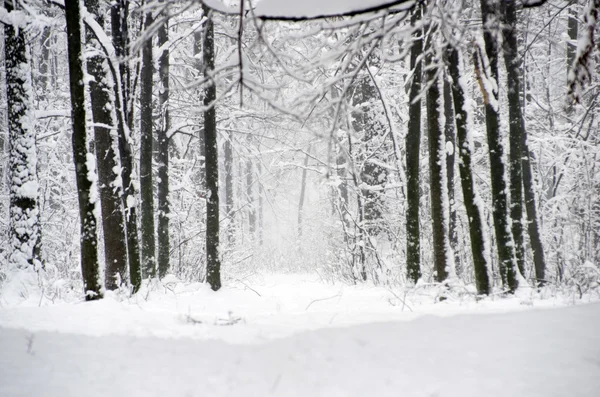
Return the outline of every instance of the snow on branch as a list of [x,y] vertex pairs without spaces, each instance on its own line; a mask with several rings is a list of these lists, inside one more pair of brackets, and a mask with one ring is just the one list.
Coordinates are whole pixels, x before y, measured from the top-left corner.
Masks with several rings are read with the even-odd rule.
[[[249,0],[251,12],[254,17],[264,20],[298,21],[318,19],[331,17],[352,16],[373,12],[386,10],[401,11],[405,11],[415,7],[419,0],[330,0],[326,1],[320,0],[262,0],[253,6],[254,1]],[[224,5],[220,0],[201,0],[203,4],[212,9],[219,12],[229,14],[238,14],[238,10]]]
[[594,34],[598,20],[598,16],[600,8],[600,0],[589,0],[584,12],[584,16],[585,28],[581,36],[578,41],[576,56],[568,77],[569,97],[575,102],[580,103],[583,89],[586,85],[590,83],[594,72],[593,67],[592,53],[594,48]]

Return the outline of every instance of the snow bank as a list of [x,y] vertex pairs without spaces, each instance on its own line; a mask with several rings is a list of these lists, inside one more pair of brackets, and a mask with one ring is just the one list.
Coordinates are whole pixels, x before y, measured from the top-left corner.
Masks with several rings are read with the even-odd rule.
[[153,396],[345,396],[461,396],[529,396],[596,396],[600,386],[600,304],[590,304],[560,309],[503,314],[466,315],[444,318],[428,316],[409,322],[385,323],[313,331],[257,345],[233,345],[220,341],[203,341],[184,339],[141,338],[132,336],[108,336],[96,337],[49,332],[37,332],[0,328],[0,395],[5,397],[42,395],[47,397],[84,395],[88,397],[119,395],[148,397]]

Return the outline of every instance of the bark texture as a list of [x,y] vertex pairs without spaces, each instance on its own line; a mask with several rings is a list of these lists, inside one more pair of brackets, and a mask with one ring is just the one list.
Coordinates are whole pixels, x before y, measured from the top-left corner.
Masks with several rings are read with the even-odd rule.
[[170,65],[168,43],[168,20],[158,29],[158,45],[162,50],[159,60],[159,77],[161,86],[159,93],[159,101],[160,125],[157,136],[158,156],[158,226],[157,230],[158,244],[157,248],[159,277],[164,277],[170,269],[170,253],[169,220],[170,207],[169,200],[169,137],[166,135],[170,127],[169,106],[169,71]]
[[218,153],[215,104],[216,98],[216,86],[213,75],[215,65],[214,36],[214,29],[211,14],[207,6],[203,5],[203,10],[208,17],[204,30],[203,46],[204,76],[207,81],[204,92],[204,121],[206,166],[207,211],[206,234],[206,249],[207,255],[206,278],[212,289],[217,292],[221,287],[219,237],[219,182]]
[[[418,57],[422,54],[423,48],[421,36],[423,32],[419,29],[415,31],[410,57],[410,68],[413,73],[409,96],[409,112],[408,129],[406,137],[406,181],[407,202],[406,225],[407,251],[406,263],[408,279],[416,283],[421,276],[420,261],[420,237],[419,214],[419,198],[420,188],[419,184],[421,123],[421,101],[419,97],[421,90],[421,79],[422,69],[421,62],[417,62]],[[413,25],[419,23],[421,10],[417,9],[413,12],[412,21]]]
[[93,156],[89,152],[86,123],[84,74],[82,58],[82,48],[81,13],[79,0],[65,0],[65,6],[69,68],[73,132],[72,139],[73,156],[75,167],[79,206],[80,227],[81,265],[86,300],[96,300],[102,297],[102,284],[99,277],[99,269],[97,247],[97,226],[95,196],[97,194],[94,190],[96,186],[93,182],[95,175]]

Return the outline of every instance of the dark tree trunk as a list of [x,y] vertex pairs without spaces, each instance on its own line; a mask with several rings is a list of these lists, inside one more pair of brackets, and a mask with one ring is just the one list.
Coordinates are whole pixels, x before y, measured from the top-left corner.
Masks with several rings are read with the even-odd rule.
[[97,231],[96,206],[93,201],[95,185],[90,181],[89,175],[94,175],[95,170],[88,167],[88,156],[92,156],[88,150],[86,123],[84,74],[82,60],[82,42],[80,1],[76,0],[65,0],[65,6],[69,67],[73,133],[72,134],[73,156],[75,166],[79,206],[79,212],[81,225],[80,230],[81,264],[85,296],[86,300],[94,300],[102,298],[102,286],[99,274],[99,268],[97,248]]
[[508,88],[507,92],[509,112],[509,139],[510,151],[509,155],[510,171],[510,213],[512,220],[512,231],[515,247],[515,252],[518,269],[525,276],[524,252],[523,220],[522,169],[521,161],[522,155],[522,136],[524,129],[520,97],[520,81],[521,77],[516,32],[517,17],[516,12],[516,3],[512,2],[502,2],[504,10],[504,26],[503,30],[504,57],[507,74],[507,82]]
[[[421,99],[417,99],[421,92],[421,79],[422,69],[421,62],[417,62],[417,58],[422,54],[423,45],[421,36],[423,31],[419,29],[413,34],[414,38],[411,50],[410,61],[410,67],[413,73],[409,96],[409,112],[408,129],[406,137],[406,179],[407,202],[406,225],[407,251],[406,263],[408,279],[416,283],[421,276],[420,261],[420,238],[419,215],[419,198],[420,188],[419,184],[420,158],[421,114]],[[421,11],[418,7],[414,12],[411,21],[413,25],[420,23]]]
[[[433,240],[434,277],[437,282],[442,282],[447,279],[451,256],[447,223],[444,212],[444,203],[448,203],[444,184],[447,184],[446,173],[444,168],[446,164],[445,159],[445,141],[440,118],[442,110],[441,101],[440,79],[437,75],[438,71],[434,68],[429,68],[426,74],[429,87],[426,100],[427,114],[429,153],[431,208]],[[432,57],[430,56],[427,63],[432,64]]]
[[118,74],[120,81],[114,83],[115,101],[115,106],[117,121],[119,156],[120,154],[122,168],[121,173],[124,189],[123,204],[126,209],[127,243],[130,281],[135,292],[140,288],[142,279],[140,259],[137,213],[135,201],[137,197],[137,190],[131,178],[133,171],[133,154],[131,148],[129,121],[133,116],[127,111],[127,104],[129,100],[129,85],[130,74],[128,65],[124,59],[127,55],[128,34],[127,26],[128,2],[124,0],[119,0],[111,7],[111,20],[112,38],[118,60],[120,60]]
[[[31,71],[26,40],[26,30],[21,27],[16,28],[8,24],[4,24],[4,41],[8,126],[10,150],[9,159],[9,174],[8,181],[10,193],[9,266],[13,268],[25,269],[30,267],[37,270],[41,267],[40,252],[41,239],[39,215],[39,191],[37,173],[37,153],[35,127],[33,121]],[[7,12],[13,11],[13,2],[7,1],[5,5]]]
[[[153,171],[152,165],[153,155],[152,95],[153,85],[153,42],[152,37],[146,37],[142,49],[142,63],[140,81],[140,186],[141,234],[141,245],[142,273],[144,278],[151,278],[156,276],[156,264],[155,249],[156,240],[155,235],[154,212]],[[148,12],[145,17],[144,32],[148,31],[153,22],[152,12]]]
[[[502,141],[503,137],[500,131],[500,121],[498,92],[492,90],[492,92],[484,92],[485,102],[486,126],[489,150],[491,177],[493,215],[499,260],[500,271],[503,284],[513,293],[518,286],[515,252],[510,223],[510,217],[508,203],[505,166],[503,160],[504,147]],[[491,82],[498,83],[498,55],[499,51],[498,36],[500,34],[498,2],[494,0],[481,0],[482,21],[484,29],[485,50],[489,64],[490,76],[484,76]],[[486,60],[482,60],[483,65]]]
[[212,17],[208,7],[203,5],[204,14],[208,16],[204,31],[203,46],[204,76],[207,81],[204,92],[204,120],[206,167],[207,209],[206,234],[206,249],[207,253],[206,278],[211,287],[215,292],[221,288],[219,240],[219,183],[218,152],[215,103],[216,99],[216,82],[212,79],[215,65],[214,32]]
[[168,42],[168,20],[158,29],[158,47],[163,49],[159,59],[159,74],[161,86],[159,94],[160,127],[158,131],[157,143],[158,149],[158,227],[157,231],[158,239],[158,265],[159,277],[164,277],[170,269],[170,262],[169,215],[170,211],[169,202],[169,137],[166,135],[170,127],[169,110],[169,68],[170,64],[168,47],[163,48]]
[[[120,174],[115,173],[114,169],[120,169],[120,163],[115,150],[118,146],[118,136],[116,131],[111,131],[111,127],[115,124],[112,116],[110,95],[108,83],[107,66],[102,56],[93,54],[87,61],[87,72],[94,78],[90,83],[90,92],[94,125],[94,135],[98,172],[102,222],[103,227],[105,262],[105,286],[109,291],[119,288],[120,284],[127,281],[127,253],[125,221],[120,188],[122,182]],[[104,18],[97,0],[86,0],[85,4],[87,9],[96,19],[100,26],[104,27]],[[86,40],[89,45],[93,45],[97,52],[101,50],[93,35],[88,29],[86,33]]]
[[[200,157],[199,172],[199,178],[201,186],[200,189],[203,195],[205,192],[205,136],[204,128],[200,128],[198,135],[199,143],[199,153]],[[195,66],[198,72],[202,75],[204,68],[202,60],[203,30],[197,30],[194,34],[193,53],[196,59]],[[203,94],[199,96],[201,100]]]
[[485,233],[483,226],[483,209],[479,198],[476,192],[476,185],[473,177],[472,162],[473,145],[469,131],[468,112],[466,108],[465,91],[460,70],[460,61],[458,51],[454,48],[449,48],[448,57],[449,71],[454,83],[452,92],[454,103],[454,107],[457,117],[455,118],[457,130],[459,162],[459,170],[464,201],[469,227],[476,285],[478,294],[490,294],[490,283],[488,271],[488,259],[489,252],[484,239]]
[[[458,276],[461,270],[460,261],[460,256],[458,253],[458,237],[456,223],[455,182],[454,184],[455,170],[456,142],[455,125],[455,113],[453,105],[452,92],[452,85],[450,77],[445,73],[443,86],[445,122],[445,131],[446,147],[443,148],[446,150],[446,161],[447,183],[449,210],[449,220],[448,224],[450,245],[454,253],[455,269]],[[447,150],[448,146],[451,150]]]
[[[569,39],[569,42],[567,42],[567,73],[569,73],[573,64],[575,60],[577,47],[578,31],[578,27],[577,12],[575,8],[578,2],[574,2],[569,8],[568,15],[568,24],[567,31]],[[572,107],[568,110],[572,112]]]

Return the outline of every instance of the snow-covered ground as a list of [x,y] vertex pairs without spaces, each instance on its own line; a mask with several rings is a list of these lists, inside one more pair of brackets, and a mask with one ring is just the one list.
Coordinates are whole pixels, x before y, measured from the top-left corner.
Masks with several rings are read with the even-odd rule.
[[132,299],[116,293],[99,302],[79,303],[65,297],[52,300],[32,294],[23,303],[0,306],[0,396],[243,396],[487,396],[599,396],[600,387],[600,303],[578,304],[563,298],[542,298],[524,290],[515,298],[488,298],[477,302],[468,294],[453,293],[444,302],[436,302],[437,289],[424,287],[404,293],[380,287],[325,284],[314,276],[274,275],[231,282],[216,294],[203,285],[172,282],[147,288]]

